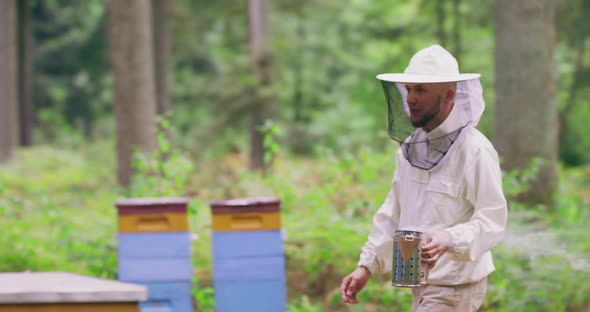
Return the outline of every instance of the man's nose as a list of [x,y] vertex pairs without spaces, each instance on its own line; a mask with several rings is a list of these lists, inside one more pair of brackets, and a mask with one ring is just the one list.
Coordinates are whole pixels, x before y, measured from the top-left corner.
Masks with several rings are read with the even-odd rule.
[[416,101],[416,97],[410,93],[408,93],[407,98],[407,103],[409,106],[413,106],[417,103]]

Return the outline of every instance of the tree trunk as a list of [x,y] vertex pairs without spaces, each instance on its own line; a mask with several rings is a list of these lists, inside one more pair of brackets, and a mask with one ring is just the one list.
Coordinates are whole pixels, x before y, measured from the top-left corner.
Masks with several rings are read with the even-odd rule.
[[18,58],[17,51],[18,47],[17,36],[17,4],[15,0],[0,0],[0,163],[7,161],[12,158],[14,150],[18,143],[18,87],[17,83],[18,79]]
[[136,150],[144,152],[152,151],[156,148],[155,127],[155,115],[156,111],[155,96],[154,65],[153,65],[151,11],[149,0],[108,0],[107,5],[109,24],[110,59],[112,64],[114,79],[114,106],[116,121],[118,165],[118,180],[121,186],[129,186],[133,172],[131,165],[133,154]]
[[268,18],[264,0],[249,0],[249,19],[250,41],[250,51],[254,72],[259,78],[259,83],[258,87],[254,92],[254,102],[252,108],[250,135],[251,141],[250,165],[253,170],[264,169],[265,165],[264,160],[263,132],[262,129],[264,123],[271,115],[271,101],[269,96],[271,85],[271,68],[272,64],[270,48],[268,22]]
[[19,55],[19,91],[20,109],[19,113],[20,127],[20,146],[31,146],[33,142],[32,133],[34,118],[34,112],[32,99],[33,55],[32,57],[33,47],[33,37],[30,13],[30,0],[18,0],[18,27]]
[[495,4],[496,48],[495,54],[496,68],[496,111],[495,138],[497,149],[505,161],[503,165],[508,170],[525,167],[534,156],[545,160],[539,175],[532,185],[532,189],[520,198],[530,204],[544,204],[551,208],[553,205],[552,196],[556,188],[557,132],[557,110],[554,98],[554,88],[552,72],[552,52],[554,44],[554,0],[498,0]]
[[155,72],[156,94],[156,111],[158,115],[164,115],[171,107],[169,91],[170,79],[170,62],[171,40],[170,17],[172,13],[173,4],[173,0],[152,0],[152,6],[153,27],[154,41],[154,62]]

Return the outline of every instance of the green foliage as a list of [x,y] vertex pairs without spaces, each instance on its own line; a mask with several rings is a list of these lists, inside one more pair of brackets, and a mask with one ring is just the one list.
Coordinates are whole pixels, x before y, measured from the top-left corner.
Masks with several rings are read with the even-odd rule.
[[[359,299],[366,303],[365,306],[371,305],[370,302],[374,307],[378,307],[376,311],[407,311],[411,310],[412,302],[412,294],[410,289],[392,288],[390,279],[385,282],[371,283],[367,285],[365,291],[359,294]],[[353,311],[363,311],[368,308],[363,309],[353,309]]]
[[168,119],[161,118],[158,124],[157,139],[157,147],[155,151],[146,153],[138,151],[134,152],[134,157],[132,165],[134,172],[127,196],[134,197],[152,197],[175,196],[181,196],[185,194],[187,183],[193,170],[192,162],[177,149],[172,149],[168,137],[170,131]]
[[264,124],[260,130],[262,131],[263,135],[264,161],[265,167],[270,168],[276,156],[279,151],[279,144],[277,141],[277,137],[281,131],[279,126],[275,124],[270,120],[266,120]]
[[523,193],[529,190],[531,186],[531,182],[535,179],[539,172],[544,160],[540,158],[533,158],[527,167],[519,169],[514,169],[508,172],[505,172],[503,176],[503,190],[506,197],[510,199],[514,199],[518,195]]
[[553,225],[557,227],[574,228],[579,227],[584,228],[584,224],[590,219],[590,197],[588,192],[590,184],[589,174],[589,170],[567,170],[562,168],[559,183],[559,196],[556,197],[556,216],[552,219]]
[[[35,271],[64,271],[116,279],[116,243],[113,237],[117,227],[113,221],[115,216],[113,204],[115,197],[111,190],[115,187],[112,171],[113,157],[103,157],[113,153],[110,143],[106,142],[75,151],[51,148],[44,146],[19,152],[19,161],[0,168],[0,226],[4,233],[0,237],[0,271],[7,272],[30,270]],[[95,161],[103,165],[96,166]]]
[[[246,171],[246,161],[232,155],[192,167],[182,193],[197,192],[189,219],[193,233],[192,248],[195,274],[193,292],[200,311],[213,311],[214,301],[211,268],[210,208],[207,200],[252,196],[276,196],[282,200],[281,209],[287,261],[287,280],[290,296],[288,311],[407,311],[411,304],[411,295],[407,290],[390,287],[389,275],[373,277],[360,296],[361,304],[354,306],[341,304],[338,290],[341,279],[355,267],[360,249],[372,224],[371,217],[383,200],[389,188],[394,167],[394,151],[386,152],[360,147],[356,153],[338,153],[326,148],[318,150],[315,159],[287,158],[278,153],[272,173],[263,176]],[[65,271],[116,279],[116,216],[114,204],[118,196],[114,172],[115,161],[112,141],[67,149],[42,146],[20,151],[17,160],[0,168],[0,226],[4,231],[0,238],[0,271]],[[494,251],[496,272],[491,275],[488,294],[482,311],[582,311],[588,306],[590,244],[585,238],[590,230],[587,222],[589,197],[587,187],[590,183],[588,170],[560,170],[562,179],[558,206],[554,214],[532,209],[511,209],[506,239]],[[530,169],[505,176],[505,186],[523,182]],[[518,186],[512,190],[513,195],[526,188]]]
[[[444,1],[442,29],[438,25],[437,1],[350,1],[344,5],[338,1],[304,1],[278,0],[269,5],[269,24],[271,31],[272,65],[272,87],[264,91],[273,104],[273,123],[280,124],[284,134],[281,146],[283,151],[311,155],[317,143],[339,151],[354,151],[358,144],[368,145],[375,149],[381,149],[386,127],[383,95],[375,75],[384,72],[403,71],[414,51],[434,43],[442,43],[457,56],[463,72],[481,72],[487,108],[478,127],[488,136],[493,135],[494,115],[494,60],[493,1]],[[254,95],[259,92],[260,81],[253,72],[249,55],[247,2],[210,1],[175,0],[172,24],[171,93],[174,110],[171,122],[177,125],[183,140],[178,140],[194,158],[217,158],[228,150],[248,150],[248,124]],[[109,70],[106,25],[107,21],[104,0],[77,1],[46,0],[33,2],[31,9],[35,49],[34,99],[37,115],[36,139],[45,142],[58,142],[72,133],[78,133],[82,138],[112,136],[112,77]],[[585,121],[590,117],[590,110],[584,101],[587,97],[588,60],[582,57],[590,23],[585,18],[590,6],[583,0],[560,1],[557,13],[557,46],[555,50],[556,98],[562,118],[560,142],[560,157],[568,166],[589,163],[590,137],[586,135]]]
[[555,49],[557,90],[561,91],[556,93],[560,119],[559,132],[559,152],[560,158],[566,165],[576,166],[590,162],[590,138],[587,134],[587,121],[590,115],[590,110],[587,100],[589,94],[587,86],[590,82],[590,64],[585,56],[587,48],[585,44],[590,36],[590,25],[586,17],[590,12],[590,2],[582,0],[560,1],[556,15],[557,30],[562,39]]
[[321,304],[313,303],[311,301],[308,296],[304,295],[299,298],[294,300],[293,300],[288,304],[287,309],[288,312],[320,312],[324,311],[324,309]]
[[198,310],[196,311],[214,311],[215,305],[214,295],[214,291],[213,287],[200,284],[198,280],[194,280],[192,287],[192,294],[197,304]]
[[[491,275],[489,290],[483,310],[498,311],[581,311],[590,304],[587,295],[590,291],[590,262],[588,262],[588,243],[579,244],[579,239],[587,235],[588,227],[550,228],[543,228],[536,225],[526,225],[531,215],[520,212],[512,212],[509,224],[510,229],[505,240],[494,252],[495,262],[497,271]],[[581,249],[579,245],[586,245]]]
[[34,45],[34,73],[32,73],[32,82],[34,91],[32,95],[36,112],[43,117],[37,120],[38,131],[36,139],[44,142],[56,140],[62,133],[55,130],[70,129],[79,132],[85,137],[92,137],[98,122],[107,116],[112,118],[111,105],[112,83],[109,70],[106,28],[106,18],[104,1],[100,0],[74,1],[58,0],[30,1],[31,28]]
[[[358,254],[370,228],[372,215],[386,196],[394,169],[394,154],[387,139],[384,99],[375,75],[387,71],[402,71],[415,50],[438,41],[433,2],[417,0],[392,2],[382,1],[272,1],[270,21],[274,56],[272,90],[267,90],[275,105],[272,121],[265,126],[265,162],[274,166],[271,173],[263,176],[246,171],[244,152],[248,147],[249,110],[258,81],[252,73],[248,53],[247,2],[175,0],[171,93],[174,106],[170,119],[161,120],[157,151],[147,154],[136,153],[133,165],[137,173],[125,196],[197,196],[190,206],[190,222],[195,238],[192,243],[196,276],[193,291],[201,311],[212,311],[214,306],[211,278],[210,211],[207,200],[249,196],[275,196],[281,199],[290,293],[289,311],[407,311],[410,304],[409,292],[390,287],[387,276],[375,277],[361,294],[362,305],[342,306],[337,289],[340,281],[356,264]],[[16,161],[0,169],[0,271],[57,270],[116,278],[116,216],[113,204],[117,197],[113,143],[102,139],[112,137],[114,124],[111,107],[113,83],[107,60],[104,1],[43,0],[32,3],[35,50],[34,97],[37,116],[36,139],[53,144],[20,151]],[[582,311],[588,307],[590,244],[586,238],[588,232],[590,171],[582,168],[562,171],[555,213],[518,204],[512,200],[528,189],[542,162],[533,159],[529,167],[504,174],[504,189],[511,203],[509,231],[505,242],[494,250],[497,272],[493,274],[483,311]],[[557,101],[566,123],[561,125],[561,158],[570,166],[589,162],[590,138],[586,133],[590,110],[586,102],[587,60],[576,64],[576,49],[587,37],[587,1],[567,0],[558,16],[558,46],[556,50]],[[488,136],[493,132],[494,99],[493,34],[492,0],[470,2],[461,0],[458,8],[446,5],[445,31],[450,34],[454,18],[461,17],[462,50],[459,59],[462,71],[481,73],[487,107],[479,126]],[[309,156],[296,159],[290,152]],[[89,145],[87,138],[102,138]]]
[[[326,151],[320,158],[322,165],[315,175],[308,177],[312,181],[302,181],[303,185],[295,180],[296,175],[282,173],[267,178],[265,182],[279,198],[284,199],[285,218],[287,235],[287,245],[295,262],[302,263],[310,281],[320,282],[323,274],[339,269],[333,267],[333,259],[342,259],[341,265],[347,263],[353,268],[356,259],[349,254],[356,254],[366,237],[369,226],[353,222],[354,219],[369,217],[380,205],[389,187],[387,183],[379,185],[375,184],[377,179],[390,175],[387,169],[393,169],[393,155],[389,153],[379,153],[369,149],[361,149],[358,155],[342,155],[337,157]],[[296,222],[302,212],[315,216],[307,222]],[[365,185],[364,189],[355,188],[354,185]],[[317,231],[305,231],[311,226]],[[310,240],[316,243],[309,245]]]
[[[368,149],[360,149],[357,154],[339,154],[327,149],[319,149],[316,158],[320,162],[312,166],[305,162],[282,164],[280,158],[273,173],[264,177],[243,171],[235,181],[219,191],[237,196],[254,196],[263,195],[276,196],[282,199],[283,226],[286,234],[286,250],[290,289],[298,294],[290,302],[289,311],[314,311],[330,309],[336,311],[407,311],[411,305],[411,292],[390,287],[389,276],[376,276],[359,295],[362,303],[357,306],[346,306],[340,303],[339,282],[355,266],[360,248],[365,240],[371,224],[371,217],[386,194],[393,170],[394,153],[383,153]],[[506,241],[494,250],[497,270],[490,278],[490,289],[482,311],[564,311],[589,304],[584,295],[590,286],[587,282],[571,283],[566,287],[555,288],[578,276],[585,276],[590,272],[586,266],[590,255],[588,242],[576,238],[589,228],[583,222],[588,214],[576,214],[580,219],[573,223],[574,217],[564,217],[561,212],[575,205],[584,206],[575,190],[561,195],[563,204],[558,206],[556,215],[547,216],[543,210],[520,209],[511,210],[509,229]],[[536,159],[526,168],[505,174],[504,183],[510,196],[514,197],[528,189],[530,180],[535,176],[542,162]],[[569,224],[568,231],[559,231],[560,227]],[[538,240],[545,242],[540,247]]]

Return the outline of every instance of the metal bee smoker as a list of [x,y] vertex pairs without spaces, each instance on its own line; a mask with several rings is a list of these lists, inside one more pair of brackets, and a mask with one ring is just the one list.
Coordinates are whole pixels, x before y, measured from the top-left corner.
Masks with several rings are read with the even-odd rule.
[[427,283],[428,274],[428,270],[427,266],[421,263],[421,247],[426,241],[426,237],[424,233],[415,231],[411,231],[397,230],[394,239],[393,250],[392,285],[398,287],[419,287]]

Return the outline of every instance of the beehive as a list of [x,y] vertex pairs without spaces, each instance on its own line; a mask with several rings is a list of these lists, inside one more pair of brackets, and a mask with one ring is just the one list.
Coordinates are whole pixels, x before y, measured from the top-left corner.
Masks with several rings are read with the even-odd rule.
[[190,244],[190,235],[188,223],[187,206],[189,199],[185,198],[140,198],[116,201],[119,225],[118,244],[118,266],[119,280],[140,283],[148,287],[148,300],[140,304],[141,312],[185,312],[192,311],[191,285],[192,281],[192,268]]
[[268,312],[286,311],[286,292],[285,261],[280,219],[280,200],[275,198],[245,198],[210,202],[212,213],[212,229],[213,272],[216,312],[248,311]]

